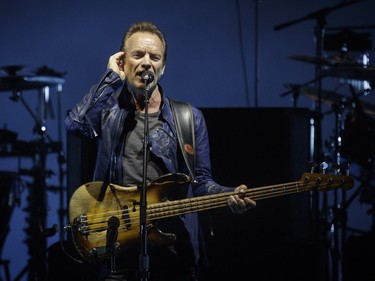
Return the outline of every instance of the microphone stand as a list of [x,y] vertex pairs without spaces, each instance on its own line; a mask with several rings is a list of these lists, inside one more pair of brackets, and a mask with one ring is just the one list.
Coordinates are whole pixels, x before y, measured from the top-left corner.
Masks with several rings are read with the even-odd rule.
[[340,8],[342,8],[349,5],[364,1],[366,0],[351,0],[353,1],[344,2],[334,6],[324,8],[308,14],[306,16],[281,24],[278,25],[274,27],[274,30],[277,31],[303,21],[311,19],[316,19],[322,16],[322,15],[326,15]]
[[149,128],[148,117],[149,95],[149,85],[152,81],[153,77],[151,73],[146,70],[142,75],[142,80],[145,84],[144,102],[145,108],[144,129],[143,152],[143,177],[140,196],[140,236],[141,240],[139,262],[139,267],[141,275],[141,280],[148,280],[149,274],[149,259],[147,247],[147,227],[146,223],[147,215],[147,170],[149,155]]

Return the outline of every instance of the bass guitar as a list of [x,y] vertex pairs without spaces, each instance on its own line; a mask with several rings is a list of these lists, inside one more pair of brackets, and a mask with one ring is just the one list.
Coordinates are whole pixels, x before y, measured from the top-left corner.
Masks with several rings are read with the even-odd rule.
[[[86,261],[93,263],[101,262],[107,259],[106,248],[106,240],[108,221],[114,216],[118,222],[117,252],[125,251],[126,246],[140,240],[140,190],[136,187],[125,187],[106,182],[95,181],[86,183],[76,189],[70,200],[69,207],[69,224],[77,251]],[[234,193],[230,192],[170,201],[167,194],[174,188],[190,184],[190,178],[183,174],[167,174],[147,184],[147,226],[148,242],[157,245],[172,244],[176,237],[171,233],[164,233],[151,222],[165,218],[227,206],[228,197]],[[320,191],[326,191],[338,188],[349,189],[353,186],[353,179],[349,176],[312,173],[304,173],[298,181],[287,183],[247,189],[245,195],[255,200],[259,200],[297,193],[315,190]]]

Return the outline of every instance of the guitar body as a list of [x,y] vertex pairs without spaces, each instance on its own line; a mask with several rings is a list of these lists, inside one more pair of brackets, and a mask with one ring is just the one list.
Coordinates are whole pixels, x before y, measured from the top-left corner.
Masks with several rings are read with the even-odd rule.
[[[108,226],[108,220],[113,216],[118,217],[120,224],[118,228],[117,246],[119,251],[123,251],[125,247],[139,241],[140,235],[140,192],[137,187],[124,187],[109,183],[94,181],[85,184],[79,187],[72,195],[69,206],[69,218],[75,246],[80,255],[90,262],[96,263],[103,261],[106,257],[106,238]],[[167,201],[168,193],[172,186],[176,186],[188,183],[190,179],[184,175],[169,174],[147,185],[147,204],[153,204]],[[173,243],[175,239],[175,235],[162,232],[147,219],[146,222],[148,234],[148,240],[151,244],[158,245],[169,244]]]

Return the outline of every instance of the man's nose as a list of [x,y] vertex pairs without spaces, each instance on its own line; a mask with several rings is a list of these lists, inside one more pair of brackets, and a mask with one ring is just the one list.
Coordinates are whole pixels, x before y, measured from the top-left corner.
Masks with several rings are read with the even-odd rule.
[[151,60],[149,55],[147,54],[143,57],[142,66],[142,67],[146,69],[147,70],[151,68]]

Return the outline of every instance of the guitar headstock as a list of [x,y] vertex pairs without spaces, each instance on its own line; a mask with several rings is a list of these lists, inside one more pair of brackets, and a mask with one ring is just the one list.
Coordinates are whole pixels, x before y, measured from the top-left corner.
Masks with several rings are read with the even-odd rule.
[[334,189],[338,188],[342,188],[346,190],[352,188],[354,184],[354,181],[352,177],[347,175],[336,175],[313,173],[304,173],[301,178],[301,182],[304,182],[304,184],[308,184],[312,185],[313,189],[315,189],[319,191],[325,191]]

